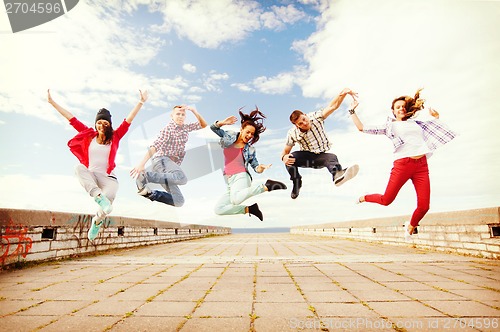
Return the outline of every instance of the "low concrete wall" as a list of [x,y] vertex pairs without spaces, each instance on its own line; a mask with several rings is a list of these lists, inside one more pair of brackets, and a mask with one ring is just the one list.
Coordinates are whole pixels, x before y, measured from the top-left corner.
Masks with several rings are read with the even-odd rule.
[[[497,259],[500,259],[500,207],[441,213],[432,213],[425,216],[418,228],[418,234],[413,234],[413,245],[418,248],[432,249]],[[302,234],[355,239],[357,240],[374,241],[394,245],[409,245],[404,240],[404,222],[410,219],[410,216],[399,216],[395,217],[361,220],[314,225],[308,225],[292,227],[290,231],[293,234]]]
[[232,233],[230,228],[211,226],[183,224],[112,216],[106,218],[97,238],[92,242],[87,239],[87,234],[91,221],[92,215],[76,214],[46,211],[21,210],[13,209],[0,209],[0,229],[2,254],[0,261],[2,268],[14,263],[26,261],[39,261],[63,258],[76,255],[118,248],[123,248],[180,241],[216,235],[226,235]]

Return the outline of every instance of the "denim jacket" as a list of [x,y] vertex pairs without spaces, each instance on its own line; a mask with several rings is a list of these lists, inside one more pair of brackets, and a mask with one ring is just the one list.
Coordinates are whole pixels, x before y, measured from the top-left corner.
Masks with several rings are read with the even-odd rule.
[[[222,148],[226,148],[230,146],[235,143],[239,136],[239,132],[230,131],[226,131],[217,126],[215,123],[210,126],[211,130],[215,133],[220,137],[221,137],[219,143]],[[244,147],[242,153],[243,153],[244,165],[247,172],[251,177],[249,170],[249,164],[255,171],[259,163],[256,157],[256,149],[252,145],[247,143]]]

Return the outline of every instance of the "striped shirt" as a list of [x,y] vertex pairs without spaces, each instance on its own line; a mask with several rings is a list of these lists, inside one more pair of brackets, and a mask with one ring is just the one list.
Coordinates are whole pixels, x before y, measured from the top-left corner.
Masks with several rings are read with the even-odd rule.
[[307,132],[303,132],[295,126],[288,131],[286,143],[287,146],[293,146],[298,143],[301,151],[309,151],[317,154],[325,152],[329,150],[331,146],[324,128],[324,120],[322,110],[309,113],[307,115],[310,121],[311,127]]
[[[431,151],[433,151],[439,147],[449,142],[458,135],[454,132],[446,127],[443,123],[436,119],[427,121],[407,120],[408,121],[413,121],[421,127],[423,134],[423,139]],[[385,124],[378,126],[364,126],[363,131],[364,133],[380,135],[385,135],[392,141],[394,148],[394,152],[397,152],[399,148],[405,144],[405,141],[394,133],[393,124],[395,120],[389,117],[388,117]],[[429,153],[428,158],[429,156],[433,153]]]
[[186,153],[185,150],[185,146],[188,140],[189,132],[200,129],[202,128],[199,122],[192,123],[188,124],[178,125],[175,122],[171,121],[159,134],[158,136],[151,146],[155,148],[156,150],[154,157],[161,157],[165,156],[168,157],[180,166]]

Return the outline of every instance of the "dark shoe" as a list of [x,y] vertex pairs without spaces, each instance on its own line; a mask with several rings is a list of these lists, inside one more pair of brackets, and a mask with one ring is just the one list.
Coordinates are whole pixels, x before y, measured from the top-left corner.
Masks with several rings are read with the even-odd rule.
[[287,187],[284,183],[277,181],[275,181],[268,179],[265,184],[266,188],[267,187],[269,192],[275,190],[287,189]]
[[291,197],[292,199],[296,199],[299,195],[300,189],[302,185],[302,181],[300,178],[299,180],[294,182],[293,185],[292,191],[291,193]]
[[254,204],[248,207],[249,216],[254,215],[262,221],[263,221],[263,215],[259,208],[257,203]]

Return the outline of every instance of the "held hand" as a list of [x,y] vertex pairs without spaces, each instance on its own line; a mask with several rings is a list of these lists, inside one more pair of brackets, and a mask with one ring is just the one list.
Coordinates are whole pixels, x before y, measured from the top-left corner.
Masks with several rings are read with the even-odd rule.
[[353,98],[358,96],[358,93],[348,88],[344,88],[340,94],[344,96],[348,94],[352,96]]
[[349,109],[351,110],[355,110],[359,104],[358,100],[354,97],[353,96],[353,101],[352,101]]
[[429,114],[434,117],[434,118],[439,119],[439,113],[434,109],[430,107],[429,108]]
[[283,161],[286,166],[290,166],[294,164],[295,163],[295,159],[292,154],[288,154],[284,156]]
[[147,101],[148,97],[148,92],[146,89],[143,93],[141,90],[139,90],[140,94],[140,100],[143,104],[144,103]]

